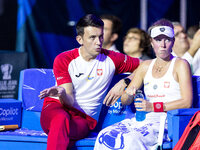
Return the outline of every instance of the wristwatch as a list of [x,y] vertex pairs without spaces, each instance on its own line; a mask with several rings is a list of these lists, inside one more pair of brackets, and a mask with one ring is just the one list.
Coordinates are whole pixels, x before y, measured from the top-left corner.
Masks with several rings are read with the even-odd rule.
[[124,81],[126,85],[127,88],[129,84],[130,84],[131,80],[132,79],[126,78],[124,78]]

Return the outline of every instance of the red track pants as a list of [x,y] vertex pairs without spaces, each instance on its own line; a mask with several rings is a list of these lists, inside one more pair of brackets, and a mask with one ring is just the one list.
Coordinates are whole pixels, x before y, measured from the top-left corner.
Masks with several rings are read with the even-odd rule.
[[48,134],[47,146],[47,150],[66,150],[70,148],[76,141],[83,138],[87,136],[90,130],[94,129],[97,123],[96,120],[87,115],[80,111],[74,108],[70,108],[64,107],[63,106],[59,101],[52,98],[47,97],[45,99],[41,114],[41,118],[40,118],[42,129],[43,127],[44,132]]

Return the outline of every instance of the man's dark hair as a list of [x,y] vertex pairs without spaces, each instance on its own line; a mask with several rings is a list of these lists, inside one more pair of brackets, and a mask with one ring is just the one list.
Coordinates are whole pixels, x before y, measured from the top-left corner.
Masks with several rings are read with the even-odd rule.
[[112,34],[113,34],[115,33],[119,35],[121,31],[122,27],[122,23],[120,19],[116,16],[109,14],[104,14],[99,17],[102,19],[106,19],[111,21],[112,23]]
[[88,14],[86,15],[80,19],[76,25],[76,29],[77,35],[83,36],[84,32],[84,28],[90,26],[100,28],[104,26],[104,24],[102,20],[98,17],[93,14]]

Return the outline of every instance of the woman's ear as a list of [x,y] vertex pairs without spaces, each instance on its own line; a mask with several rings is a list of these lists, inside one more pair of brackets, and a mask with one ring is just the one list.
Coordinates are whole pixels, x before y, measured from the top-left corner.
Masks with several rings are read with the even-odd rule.
[[77,42],[81,45],[83,45],[83,41],[82,36],[78,35],[76,37]]
[[118,38],[118,34],[114,33],[113,32],[111,39],[112,42],[116,41]]

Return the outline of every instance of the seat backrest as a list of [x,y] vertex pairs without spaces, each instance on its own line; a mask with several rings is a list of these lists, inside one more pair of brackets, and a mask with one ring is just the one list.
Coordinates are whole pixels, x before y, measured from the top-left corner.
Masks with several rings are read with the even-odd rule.
[[38,96],[40,92],[46,88],[48,88],[55,85],[55,80],[54,76],[53,71],[52,69],[44,69],[33,68],[29,69],[26,69],[21,71],[20,74],[18,99],[21,101],[22,101],[22,108],[23,106],[22,115],[22,126],[20,127],[25,128],[31,130],[42,130],[40,123],[40,114],[43,104],[43,98],[41,101]]
[[32,68],[30,69],[26,69],[21,71],[20,74],[19,91],[18,95],[18,99],[22,101],[23,109],[27,110],[36,111],[41,111],[43,104],[43,100],[40,100],[38,96],[43,89],[48,88],[55,85],[55,80],[54,76],[53,71],[52,69],[42,69]]
[[191,107],[196,108],[200,108],[200,76],[194,76],[192,77],[193,85],[193,106]]
[[[21,71],[20,75],[19,92],[19,97],[18,99],[22,101],[23,108],[22,123],[22,127],[34,130],[42,130],[40,124],[40,112],[42,108],[43,102],[43,101],[38,98],[39,93],[44,89],[52,86],[55,85],[55,80],[52,69],[42,69],[33,68],[29,69],[26,69]],[[98,128],[99,130],[110,125],[120,121],[124,119],[128,116],[131,117],[132,111],[129,109],[133,107],[122,107],[120,98],[114,105],[115,106],[107,107],[103,105],[101,113],[101,116],[98,124]],[[111,89],[120,79],[124,78],[129,75],[127,74],[122,74],[118,75],[115,75],[110,85],[109,89]]]
[[[121,99],[119,98],[116,103],[112,106],[109,107],[105,105],[102,106],[102,109],[100,114],[98,123],[96,128],[95,131],[97,131],[97,132],[106,127],[125,119],[126,118],[132,118],[134,116],[135,108],[133,102],[131,105],[127,106],[123,106],[121,103]],[[130,74],[118,74],[120,75],[115,75],[113,78],[109,88],[108,91],[120,80],[127,77]]]

